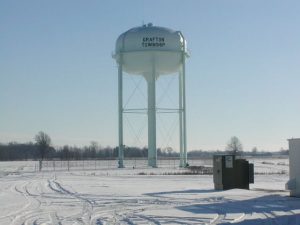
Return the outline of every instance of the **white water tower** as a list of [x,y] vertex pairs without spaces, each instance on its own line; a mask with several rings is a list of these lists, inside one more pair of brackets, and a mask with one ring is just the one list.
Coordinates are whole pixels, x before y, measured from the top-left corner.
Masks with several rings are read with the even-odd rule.
[[157,167],[156,127],[156,80],[162,75],[174,73],[178,72],[179,82],[179,108],[177,109],[179,116],[180,167],[184,167],[187,163],[186,125],[186,112],[185,89],[185,62],[187,55],[186,41],[181,32],[162,27],[154,26],[150,23],[147,25],[133,28],[120,35],[117,40],[114,57],[118,65],[118,85],[119,133],[119,167],[124,167],[123,161],[124,157],[123,128],[123,71],[135,75],[140,75],[144,77],[147,83],[148,103],[147,111],[148,119],[148,166]]

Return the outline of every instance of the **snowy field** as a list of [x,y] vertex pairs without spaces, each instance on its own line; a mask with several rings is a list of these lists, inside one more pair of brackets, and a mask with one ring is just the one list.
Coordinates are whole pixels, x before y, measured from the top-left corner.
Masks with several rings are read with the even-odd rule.
[[[132,169],[131,165],[124,169],[96,167],[96,171],[91,168],[71,167],[71,171],[63,170],[52,170],[51,167],[41,172],[36,172],[37,162],[30,161],[18,162],[0,162],[0,224],[6,225],[29,224],[146,224],[255,224],[273,224],[280,225],[289,224],[293,225],[300,224],[300,198],[289,198],[289,193],[283,189],[288,179],[288,159],[250,159],[255,165],[255,184],[250,185],[250,190],[235,189],[227,191],[214,191],[213,186],[213,179],[211,175],[163,175],[184,172],[184,169],[175,168],[171,166],[166,166],[154,169],[144,167]],[[195,164],[208,165],[209,161],[195,162]]]

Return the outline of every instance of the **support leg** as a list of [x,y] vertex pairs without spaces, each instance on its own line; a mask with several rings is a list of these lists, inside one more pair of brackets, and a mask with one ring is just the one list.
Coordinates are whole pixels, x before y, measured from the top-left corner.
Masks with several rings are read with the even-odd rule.
[[124,157],[124,153],[123,134],[123,82],[122,69],[122,65],[120,62],[118,69],[118,110],[119,116],[118,114],[119,130],[119,139],[118,158],[118,167],[120,168],[124,168],[124,162],[123,164]]
[[183,97],[182,95],[183,107],[183,150],[184,154],[183,159],[185,168],[188,164],[187,159],[187,142],[186,125],[186,104],[185,81],[185,56],[183,56],[182,71],[182,91]]
[[182,71],[180,71],[179,74],[179,140],[180,158],[180,167],[184,167],[185,166],[184,161],[184,146],[183,129],[183,106],[182,91],[183,81],[182,77],[183,77]]

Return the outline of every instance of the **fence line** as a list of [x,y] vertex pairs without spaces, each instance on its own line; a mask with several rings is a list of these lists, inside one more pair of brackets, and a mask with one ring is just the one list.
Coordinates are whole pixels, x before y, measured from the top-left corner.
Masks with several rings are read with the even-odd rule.
[[[82,170],[94,170],[109,169],[113,169],[118,168],[118,160],[114,158],[112,159],[105,159],[83,160],[48,160],[40,161],[39,170],[42,171],[59,171]],[[128,158],[124,160],[124,164],[126,168],[148,168],[148,160],[144,158]],[[159,168],[179,168],[180,158],[161,158],[157,160],[157,164]],[[207,159],[193,158],[189,160],[189,166],[212,166],[212,159]]]

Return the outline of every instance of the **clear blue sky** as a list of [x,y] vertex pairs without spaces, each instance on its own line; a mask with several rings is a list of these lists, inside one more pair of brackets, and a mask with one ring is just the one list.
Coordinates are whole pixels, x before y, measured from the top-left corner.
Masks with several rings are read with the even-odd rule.
[[[245,1],[205,1],[159,0],[147,1],[138,0],[122,1],[70,1],[10,1],[2,0],[0,4],[0,142],[5,143],[11,141],[25,142],[32,141],[35,134],[41,129],[50,135],[54,145],[87,145],[93,140],[104,146],[108,145],[117,146],[117,67],[111,56],[117,36],[132,27],[151,22],[155,25],[168,27],[182,31],[187,40],[191,56],[186,65],[188,149],[224,149],[229,138],[234,135],[241,140],[246,151],[255,146],[260,150],[278,150],[282,147],[287,148],[287,138],[300,137],[300,1],[259,0]],[[168,96],[174,97],[171,90]]]

